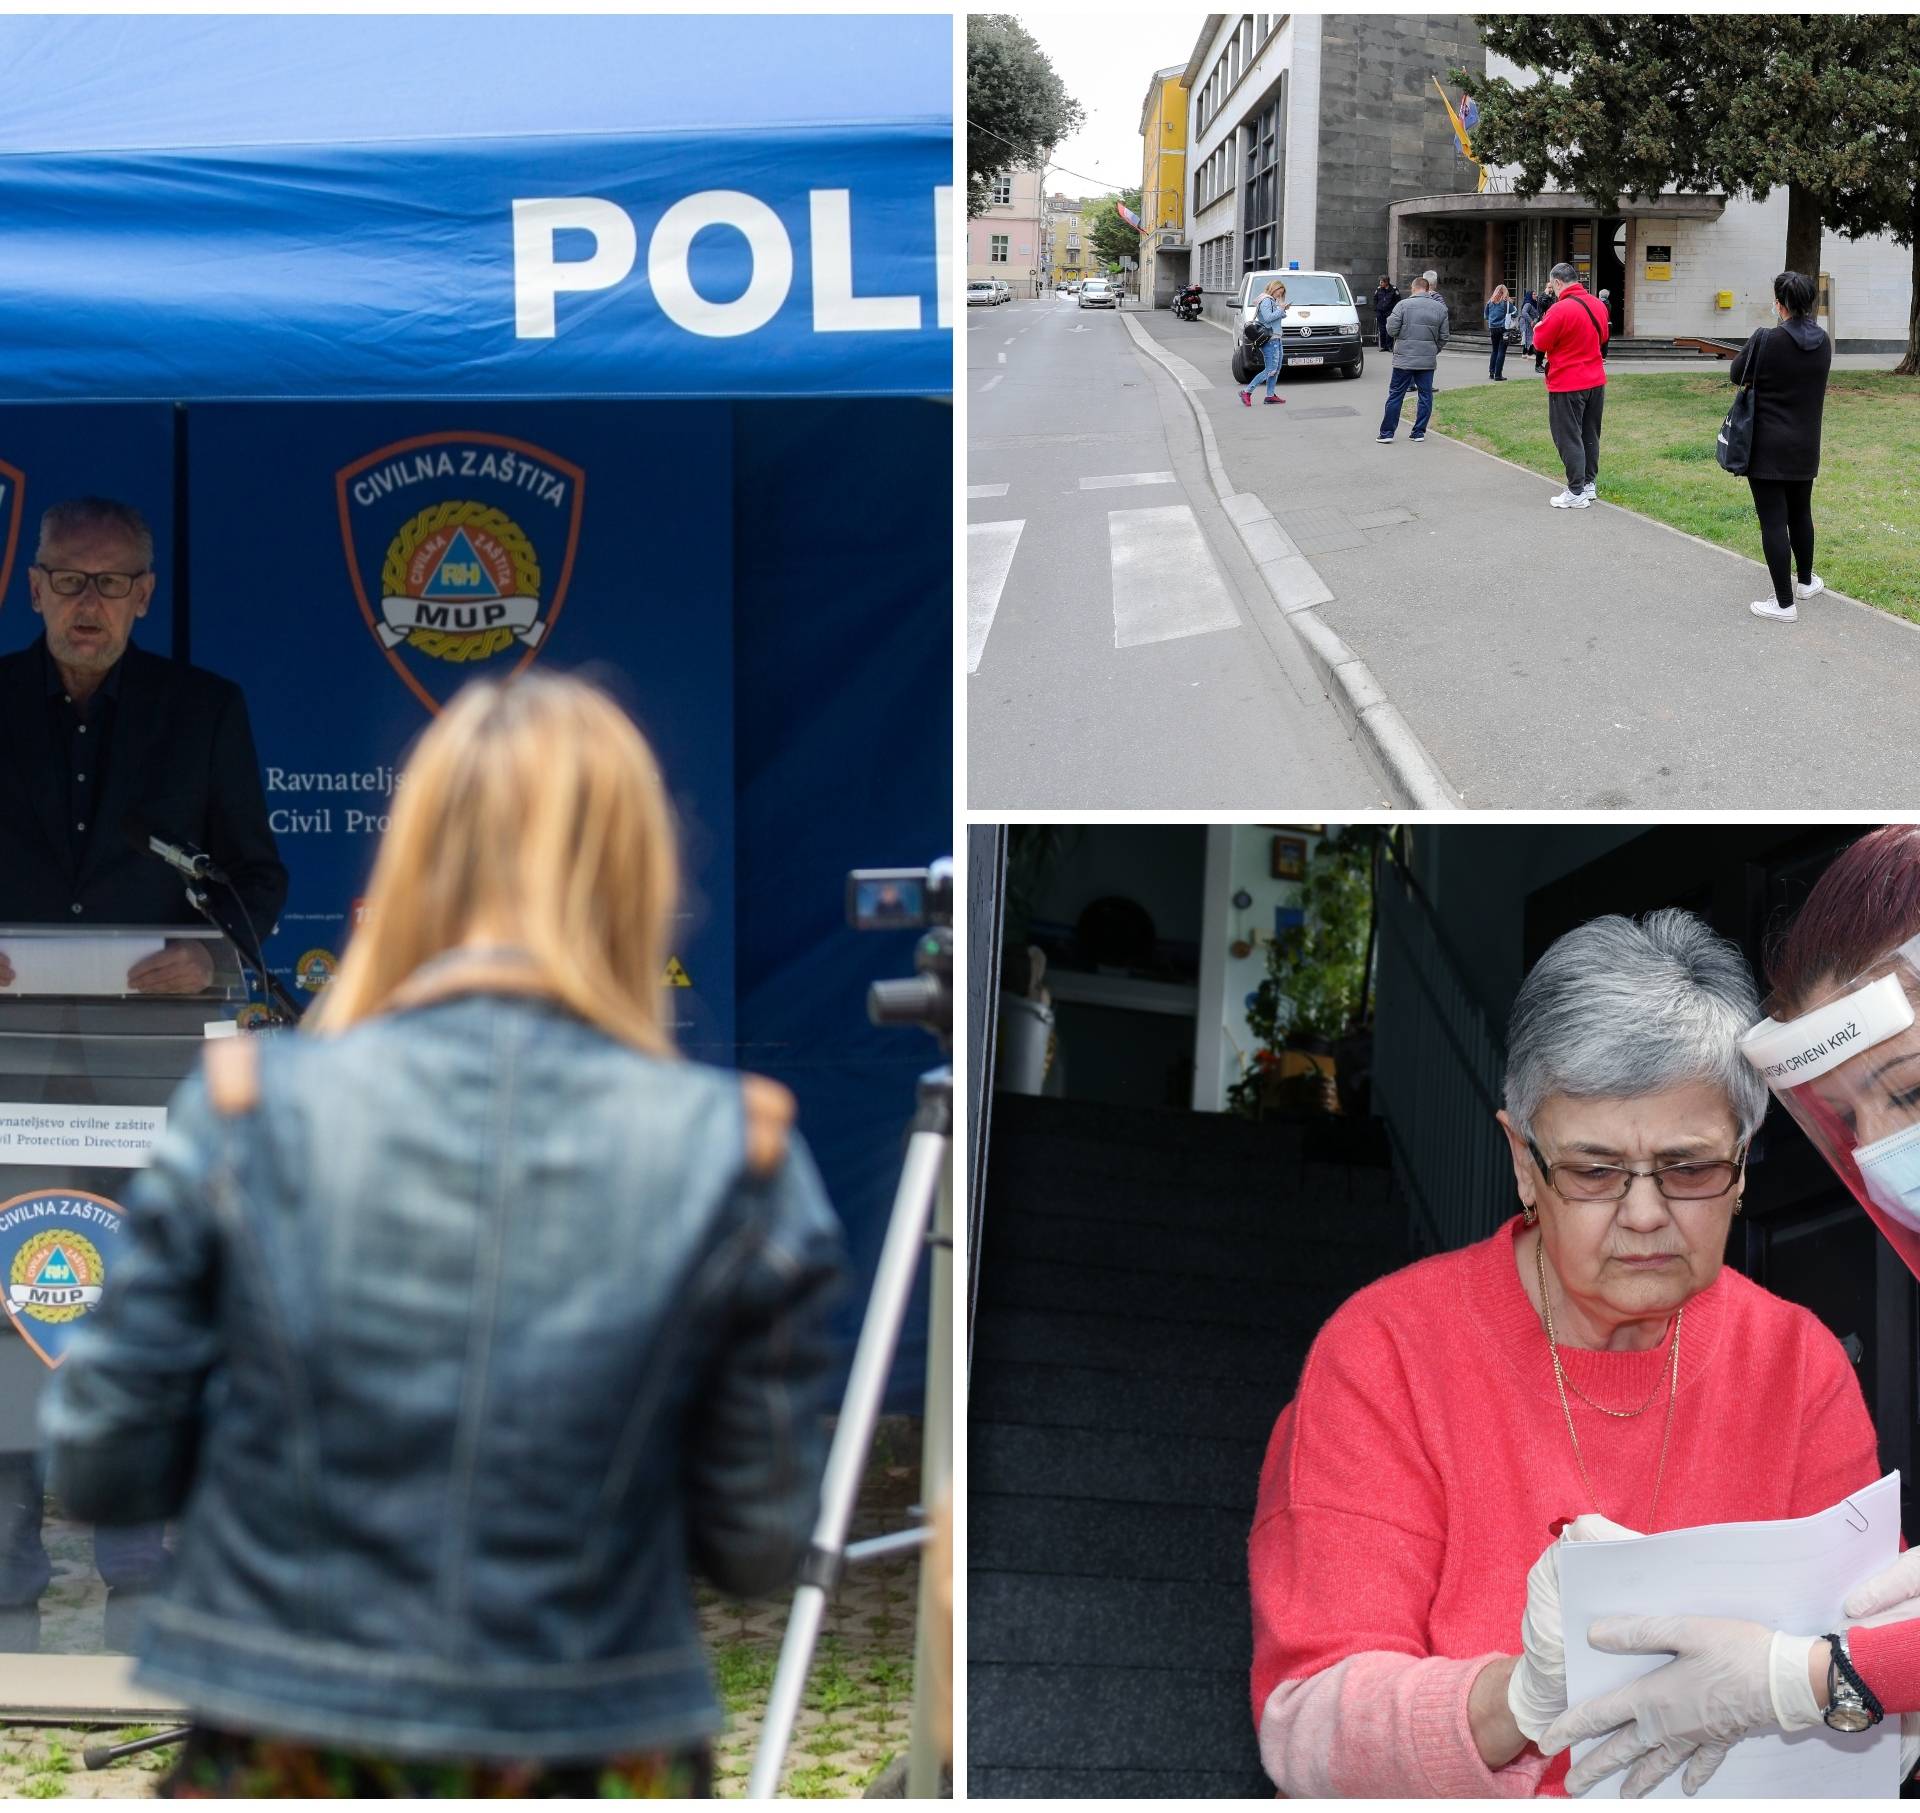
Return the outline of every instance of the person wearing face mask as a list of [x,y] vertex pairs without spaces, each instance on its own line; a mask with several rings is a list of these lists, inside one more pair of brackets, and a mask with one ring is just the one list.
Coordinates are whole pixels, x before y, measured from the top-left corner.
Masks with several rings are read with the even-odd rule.
[[[1920,1277],[1920,870],[1920,826],[1881,827],[1852,845],[1823,874],[1771,961],[1769,1012],[1742,1041],[1746,1057],[1910,1270]],[[1679,1768],[1686,1791],[1695,1792],[1710,1778],[1731,1744],[1762,1728],[1863,1730],[1897,1715],[1903,1727],[1901,1777],[1911,1776],[1920,1751],[1920,1550],[1909,1549],[1892,1567],[1854,1589],[1842,1605],[1846,1627],[1824,1632],[1777,1630],[1749,1621],[1682,1616],[1602,1620],[1592,1628],[1597,1648],[1675,1658],[1615,1693],[1595,1697],[1557,1719],[1540,1743],[1548,1753],[1611,1733],[1568,1774],[1569,1791],[1579,1793],[1624,1768],[1623,1796],[1642,1795]]]
[[1487,1240],[1424,1260],[1360,1290],[1320,1330],[1268,1448],[1248,1551],[1254,1639],[1252,1705],[1263,1761],[1277,1789],[1291,1797],[1525,1797],[1561,1795],[1568,1764],[1538,1746],[1566,1704],[1557,1586],[1559,1542],[1725,1521],[1793,1517],[1822,1509],[1879,1477],[1875,1434],[1844,1349],[1816,1318],[1723,1267],[1750,1137],[1766,1108],[1765,1086],[1738,1049],[1759,1005],[1742,955],[1689,913],[1668,909],[1636,921],[1601,917],[1559,938],[1525,979],[1510,1018],[1503,1132],[1522,1211]]
[[1817,292],[1811,277],[1788,270],[1774,279],[1774,324],[1757,330],[1730,367],[1734,385],[1751,384],[1754,392],[1752,447],[1746,474],[1760,524],[1763,553],[1773,585],[1773,596],[1750,604],[1755,616],[1782,623],[1797,620],[1797,599],[1810,599],[1825,589],[1813,566],[1815,535],[1811,498],[1819,467],[1823,407],[1833,355],[1832,341],[1811,315]]

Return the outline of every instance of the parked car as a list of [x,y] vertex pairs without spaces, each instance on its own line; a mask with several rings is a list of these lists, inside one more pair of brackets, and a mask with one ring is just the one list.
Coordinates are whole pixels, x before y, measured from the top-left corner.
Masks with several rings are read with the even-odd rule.
[[[1364,346],[1358,312],[1345,278],[1337,272],[1264,270],[1245,274],[1236,295],[1236,317],[1242,327],[1256,319],[1258,305],[1269,281],[1279,278],[1287,288],[1287,311],[1282,327],[1286,369],[1291,374],[1298,368],[1337,367],[1345,378],[1359,378],[1364,366]],[[1232,356],[1232,370],[1236,383],[1248,384],[1262,367],[1262,355],[1237,336]]]
[[994,306],[1000,300],[996,284],[991,280],[975,280],[969,282],[967,290],[967,306]]
[[997,301],[1005,303],[1011,300],[1011,289],[1009,284],[1006,280],[995,279],[994,282],[997,293]]
[[1109,280],[1100,277],[1084,280],[1079,292],[1078,305],[1082,309],[1090,307],[1117,307],[1117,291]]

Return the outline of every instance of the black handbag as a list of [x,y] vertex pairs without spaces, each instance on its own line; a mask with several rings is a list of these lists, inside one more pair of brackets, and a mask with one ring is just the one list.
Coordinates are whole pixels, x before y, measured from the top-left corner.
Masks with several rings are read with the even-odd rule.
[[1243,330],[1243,340],[1251,349],[1263,349],[1272,338],[1272,330],[1256,318],[1245,323]]
[[1756,404],[1754,385],[1765,335],[1763,330],[1755,339],[1745,379],[1725,417],[1717,438],[1715,451],[1719,465],[1731,475],[1742,476],[1748,472],[1751,459],[1754,417]]

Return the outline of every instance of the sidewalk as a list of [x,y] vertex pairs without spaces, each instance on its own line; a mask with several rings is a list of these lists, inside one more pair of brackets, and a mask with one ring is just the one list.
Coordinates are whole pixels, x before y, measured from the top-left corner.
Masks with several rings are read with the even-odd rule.
[[1802,603],[1796,625],[1756,620],[1746,606],[1771,592],[1764,567],[1611,505],[1557,512],[1546,501],[1561,486],[1446,438],[1446,391],[1486,380],[1478,362],[1442,357],[1430,438],[1410,445],[1411,395],[1394,445],[1375,444],[1389,361],[1372,351],[1361,380],[1298,372],[1281,385],[1286,408],[1243,410],[1234,391],[1225,332],[1145,310],[1133,317],[1158,344],[1212,381],[1186,393],[1208,416],[1234,488],[1260,497],[1333,595],[1316,613],[1353,648],[1468,807],[1583,809],[1786,807],[1910,810],[1915,786],[1910,750],[1920,745],[1920,628],[1834,595]]

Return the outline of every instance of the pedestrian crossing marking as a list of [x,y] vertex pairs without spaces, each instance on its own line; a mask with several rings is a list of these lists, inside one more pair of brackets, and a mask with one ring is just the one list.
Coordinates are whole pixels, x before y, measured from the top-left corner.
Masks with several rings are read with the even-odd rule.
[[1088,491],[1115,488],[1169,484],[1175,483],[1175,475],[1169,471],[1120,474],[1080,478],[1077,485],[1081,491]]
[[1114,641],[1116,649],[1173,640],[1241,626],[1241,620],[1193,511],[1183,504],[1153,508],[1109,511],[1109,531]]
[[1025,523],[1024,519],[968,525],[968,566],[967,671],[971,676],[979,666]]
[[969,485],[967,495],[970,500],[1005,497],[1009,489],[1008,483]]

